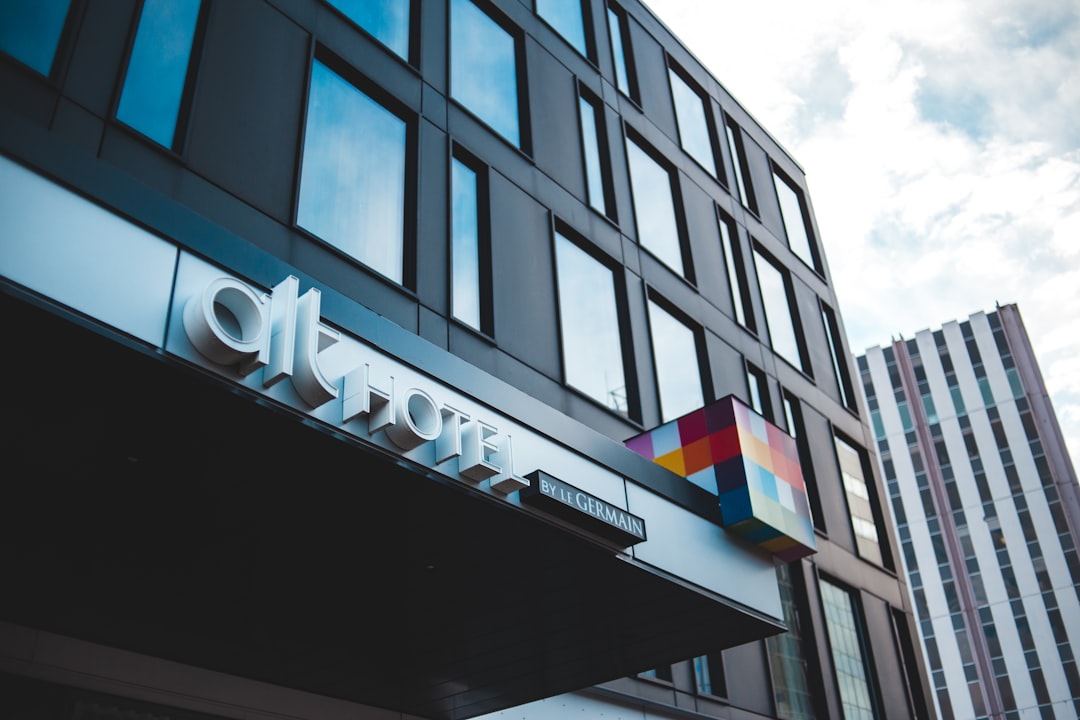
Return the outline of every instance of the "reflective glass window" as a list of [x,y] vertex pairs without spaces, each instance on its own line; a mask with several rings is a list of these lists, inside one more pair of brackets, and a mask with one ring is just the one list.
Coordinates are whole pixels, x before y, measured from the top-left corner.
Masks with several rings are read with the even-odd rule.
[[854,390],[848,369],[847,358],[840,343],[839,326],[835,314],[832,309],[822,303],[821,306],[822,318],[832,363],[835,378],[838,385],[841,402],[852,410],[856,409]]
[[748,363],[746,369],[750,406],[754,410],[760,415],[767,418],[771,418],[771,406],[766,375],[759,369]]
[[774,697],[778,716],[792,720],[814,720],[813,704],[807,670],[805,635],[802,631],[789,565],[778,564],[776,570],[785,623],[788,628],[787,632],[769,637],[766,642],[772,675]]
[[724,673],[723,655],[719,652],[693,658],[693,665],[695,676],[695,686],[699,694],[725,697],[727,694]]
[[698,359],[697,341],[694,331],[674,317],[650,299],[648,308],[654,363],[660,402],[662,421],[666,422],[704,406],[704,396]]
[[601,134],[600,130],[598,109],[594,101],[582,95],[579,99],[581,134],[588,200],[591,206],[599,212],[607,214],[607,207],[605,187],[606,169],[606,160],[601,151]]
[[880,565],[883,561],[872,503],[871,493],[865,473],[862,454],[845,440],[835,436],[835,445],[850,515],[856,540],[856,547],[860,556]]
[[585,24],[584,24],[581,0],[536,0],[536,13],[549,24],[583,56],[588,56]]
[[821,579],[820,587],[834,669],[839,688],[844,720],[873,720],[877,717],[871,693],[858,622],[852,596],[849,592]]
[[794,187],[785,179],[774,173],[773,178],[780,206],[781,214],[789,247],[801,260],[811,267],[817,268],[816,257],[812,249],[810,237],[806,226],[804,209],[802,197]]
[[409,55],[410,16],[411,6],[410,0],[327,0],[351,20],[402,58],[407,60]]
[[163,146],[173,147],[178,117],[187,79],[189,62],[200,8],[200,0],[145,0],[139,22],[116,115],[118,119]]
[[745,265],[734,226],[728,219],[721,217],[719,224],[723,252],[729,284],[729,288],[736,320],[739,324],[751,330],[755,329],[751,308],[748,285],[745,272]]
[[301,170],[297,224],[399,284],[403,282],[407,126],[405,122],[317,60],[313,65]]
[[753,196],[752,189],[749,183],[749,173],[746,163],[743,150],[741,131],[738,127],[730,118],[726,118],[725,131],[728,147],[732,162],[735,179],[736,190],[742,205],[756,213],[757,211]]
[[625,17],[622,10],[609,4],[607,10],[608,27],[613,56],[617,86],[620,91],[629,97],[633,97],[630,67],[628,63],[629,59],[629,49]]
[[43,75],[49,75],[52,67],[71,0],[6,0],[0,3],[0,49]]
[[680,274],[684,272],[674,197],[674,186],[670,171],[659,163],[635,142],[627,139],[627,150],[636,223],[639,242],[663,262]]
[[774,351],[796,367],[803,367],[796,334],[794,316],[789,301],[788,279],[785,273],[759,252],[755,251],[755,263],[770,342]]
[[686,81],[679,72],[669,68],[669,75],[677,122],[680,143],[683,149],[709,172],[715,176],[717,171],[707,116],[706,99]]
[[560,233],[556,233],[556,263],[562,348],[566,383],[620,414],[627,415],[629,411],[623,363],[623,347],[620,329],[616,290],[613,272]]
[[450,9],[451,35],[451,95],[493,129],[515,145],[521,146],[517,76],[517,39],[470,0],[451,0]]
[[481,208],[481,183],[477,170],[455,157],[452,161],[451,178],[452,198],[451,217],[452,313],[455,318],[477,330],[488,331],[485,308],[485,274],[483,270]]

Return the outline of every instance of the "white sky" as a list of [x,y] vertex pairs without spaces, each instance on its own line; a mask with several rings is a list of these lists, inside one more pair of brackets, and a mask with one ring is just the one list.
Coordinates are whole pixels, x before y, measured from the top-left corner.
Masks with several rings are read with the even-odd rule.
[[647,4],[805,169],[814,208],[853,352],[973,314],[994,309],[995,302],[1019,304],[1074,463],[1080,462],[1080,4],[1073,0],[909,0],[903,3],[857,0],[719,2],[715,0],[646,0]]

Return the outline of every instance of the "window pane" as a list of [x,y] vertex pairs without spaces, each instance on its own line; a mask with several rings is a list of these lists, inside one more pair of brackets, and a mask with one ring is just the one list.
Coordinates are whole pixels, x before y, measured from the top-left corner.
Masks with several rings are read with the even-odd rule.
[[731,120],[727,119],[725,126],[725,130],[735,176],[735,185],[740,201],[743,206],[756,212],[756,208],[751,205],[751,190],[747,184],[743,169],[744,165],[741,136],[737,128]]
[[479,242],[478,185],[476,172],[455,158],[452,163],[452,312],[454,317],[476,329],[481,329],[480,270]]
[[627,141],[627,149],[636,222],[639,242],[668,266],[683,275],[683,266],[673,193],[671,174],[633,141]]
[[745,301],[747,295],[746,280],[740,255],[736,255],[731,227],[728,222],[721,220],[719,224],[721,234],[722,246],[728,278],[731,297],[736,320],[741,325],[752,329],[752,323],[748,323]]
[[622,25],[622,19],[619,13],[609,6],[607,12],[609,34],[611,42],[618,89],[627,96],[631,96],[631,90],[626,52],[624,44]]
[[862,460],[859,451],[836,436],[835,445],[859,555],[864,558],[880,565],[883,561],[871,500],[870,491],[864,474]]
[[6,0],[0,3],[0,49],[43,75],[49,75],[71,0]]
[[772,671],[774,696],[778,716],[792,720],[813,720],[814,716],[812,699],[807,674],[804,637],[797,609],[789,567],[784,564],[777,564],[777,576],[785,623],[789,631],[766,639],[770,664]]
[[516,39],[469,0],[451,0],[451,88],[452,96],[513,144],[520,145],[517,80]]
[[172,147],[200,6],[199,0],[146,0],[141,14],[117,112],[117,118],[163,146]]
[[767,417],[766,406],[766,401],[768,397],[765,376],[760,370],[751,366],[747,366],[747,379],[750,403],[750,407],[761,416]]
[[660,399],[662,421],[667,422],[703,406],[704,402],[698,358],[696,339],[693,331],[650,300],[648,306],[655,369]]
[[699,694],[718,696],[726,696],[726,685],[724,676],[723,655],[719,652],[693,658],[693,664],[696,689]]
[[317,61],[313,65],[296,223],[399,284],[403,281],[403,266],[406,142],[406,123]]
[[773,177],[789,246],[793,252],[809,266],[817,268],[805,223],[800,196],[785,180],[774,173]]
[[839,328],[833,311],[823,304],[821,308],[823,323],[830,352],[835,378],[838,385],[841,402],[846,406],[854,410],[856,406],[854,400],[853,391],[847,369],[846,359],[842,352],[842,347],[838,342]]
[[613,272],[558,232],[556,238],[556,258],[563,355],[566,383],[622,415],[628,415],[627,397],[622,358],[622,347]]
[[329,0],[330,4],[337,8],[350,19],[402,58],[407,60],[409,51],[410,0]]
[[797,367],[802,367],[793,318],[788,299],[785,274],[755,250],[755,262],[771,346],[781,356]]
[[675,70],[669,70],[672,92],[676,114],[680,143],[684,150],[715,177],[716,168],[707,120],[704,100]]
[[581,0],[536,0],[536,12],[573,46],[583,56],[588,56],[586,37],[583,19]]
[[822,579],[820,585],[834,668],[837,678],[845,720],[874,720],[875,716],[855,613],[850,593]]
[[603,168],[599,140],[596,110],[592,102],[583,97],[579,98],[581,133],[582,137],[588,199],[591,206],[600,212],[605,213],[606,209],[603,176]]

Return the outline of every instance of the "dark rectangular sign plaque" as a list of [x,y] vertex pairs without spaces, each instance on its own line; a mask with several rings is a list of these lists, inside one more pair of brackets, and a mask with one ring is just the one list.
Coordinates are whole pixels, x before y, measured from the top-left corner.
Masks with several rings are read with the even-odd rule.
[[521,490],[520,497],[521,501],[566,521],[580,526],[589,531],[623,547],[627,547],[646,540],[645,524],[643,519],[564,482],[540,470],[536,470],[524,477],[532,482],[529,487]]

